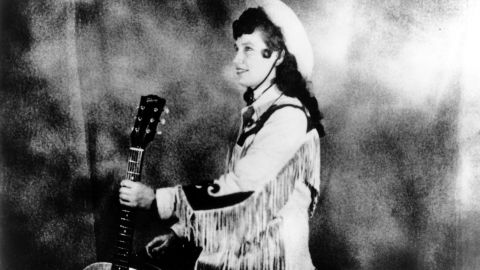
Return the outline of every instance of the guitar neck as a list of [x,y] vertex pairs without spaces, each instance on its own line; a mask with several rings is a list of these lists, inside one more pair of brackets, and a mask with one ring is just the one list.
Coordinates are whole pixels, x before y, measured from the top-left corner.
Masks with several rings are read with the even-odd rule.
[[[116,243],[115,244],[115,252],[113,260],[112,270],[128,270],[130,265],[129,260],[132,249],[132,246],[134,231],[135,210],[133,208],[120,204],[119,225]],[[144,150],[140,148],[135,148],[131,147],[129,150],[127,167],[126,178],[135,181],[140,181]]]
[[129,150],[126,178],[131,180],[134,181],[140,181],[140,175],[142,167],[144,150],[140,148],[136,148],[132,147]]

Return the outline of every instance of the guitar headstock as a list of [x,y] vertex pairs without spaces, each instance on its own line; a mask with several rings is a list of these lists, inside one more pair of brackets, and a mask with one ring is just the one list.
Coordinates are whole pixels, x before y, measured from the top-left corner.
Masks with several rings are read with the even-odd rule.
[[163,112],[167,110],[165,107],[166,100],[155,95],[150,95],[146,96],[142,96],[140,102],[135,120],[134,126],[131,133],[130,137],[131,141],[131,146],[133,147],[145,149],[148,144],[153,140],[157,131],[157,126],[160,121],[160,117]]

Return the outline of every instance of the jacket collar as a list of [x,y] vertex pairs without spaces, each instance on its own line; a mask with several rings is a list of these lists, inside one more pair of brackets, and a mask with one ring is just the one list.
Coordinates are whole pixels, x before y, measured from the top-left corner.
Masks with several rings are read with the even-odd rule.
[[256,100],[249,106],[242,108],[242,114],[244,114],[249,108],[253,108],[254,112],[253,118],[257,119],[261,115],[274,103],[282,96],[282,92],[278,89],[277,85],[274,85],[271,87],[262,94],[260,93],[255,93],[256,95]]

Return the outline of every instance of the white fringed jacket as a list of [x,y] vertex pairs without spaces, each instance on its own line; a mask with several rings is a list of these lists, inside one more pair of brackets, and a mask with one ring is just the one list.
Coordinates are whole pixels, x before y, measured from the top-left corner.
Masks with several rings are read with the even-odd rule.
[[[168,219],[174,215],[180,220],[171,228],[179,235],[195,241],[203,250],[197,262],[196,269],[300,269],[305,270],[314,269],[310,256],[308,245],[309,226],[308,219],[313,210],[320,186],[320,140],[316,130],[309,128],[307,114],[298,99],[282,95],[275,85],[259,97],[251,106],[242,109],[243,119],[239,138],[229,158],[227,173],[211,183],[194,187],[178,187],[158,189],[156,193],[157,208],[162,219]],[[270,115],[261,126],[262,116]],[[270,114],[271,110],[274,106],[278,106],[278,110]]]

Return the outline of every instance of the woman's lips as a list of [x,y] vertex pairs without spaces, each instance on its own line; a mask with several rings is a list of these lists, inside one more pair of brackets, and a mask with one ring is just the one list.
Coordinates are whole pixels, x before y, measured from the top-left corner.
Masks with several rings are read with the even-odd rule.
[[249,70],[243,69],[241,69],[237,68],[236,70],[236,74],[239,75],[244,73],[248,71]]

